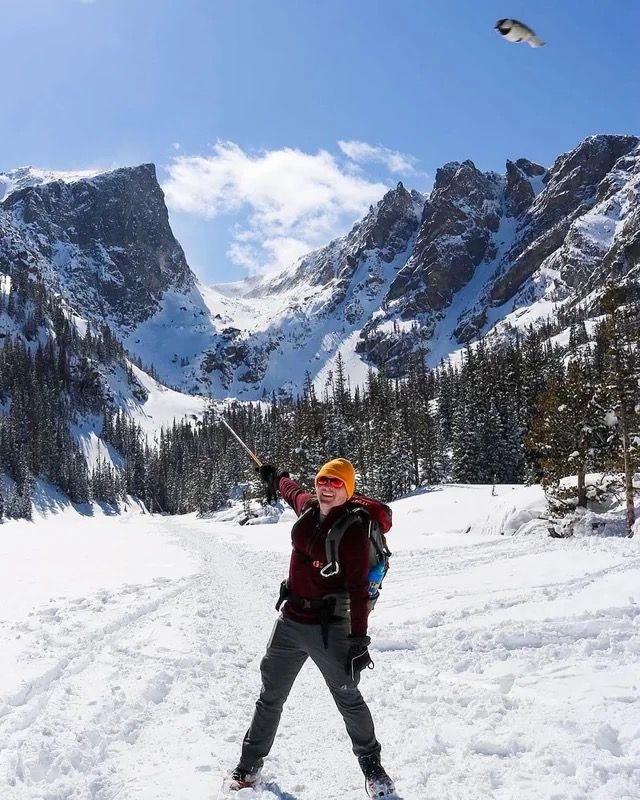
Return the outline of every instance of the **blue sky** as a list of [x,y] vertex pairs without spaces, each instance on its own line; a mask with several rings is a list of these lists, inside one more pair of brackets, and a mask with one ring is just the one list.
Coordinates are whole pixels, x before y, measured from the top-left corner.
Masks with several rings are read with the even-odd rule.
[[[429,190],[437,167],[446,161],[470,158],[481,168],[504,171],[505,159],[524,156],[547,165],[590,133],[640,133],[640,98],[637,49],[640,30],[640,2],[625,0],[610,4],[597,0],[368,0],[1,0],[0,50],[3,66],[0,117],[2,144],[0,171],[26,165],[65,170],[106,168],[153,161],[166,193],[172,224],[193,269],[207,282],[229,281],[283,263],[347,230],[385,190],[401,179],[408,187]],[[509,16],[526,21],[548,45],[540,49],[504,42],[493,29],[496,19]]]

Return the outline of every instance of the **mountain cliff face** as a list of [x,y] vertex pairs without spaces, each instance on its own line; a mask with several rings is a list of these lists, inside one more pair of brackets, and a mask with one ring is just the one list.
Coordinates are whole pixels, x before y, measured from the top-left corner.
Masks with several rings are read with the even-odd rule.
[[92,175],[66,175],[23,169],[0,176],[5,198],[0,205],[0,274],[10,274],[13,264],[18,263],[44,279],[49,289],[66,300],[80,318],[98,328],[105,323],[144,363],[156,365],[163,380],[195,392],[204,388],[197,375],[204,350],[216,340],[216,326],[180,247],[170,228],[166,204],[152,164]]
[[[501,262],[502,275],[496,280],[491,290],[491,302],[498,304],[510,299],[527,279],[532,276],[544,260],[563,247],[571,230],[574,244],[568,243],[569,248],[577,246],[575,223],[588,213],[610,190],[615,164],[638,147],[638,138],[629,136],[599,136],[589,138],[572,151],[558,158],[545,179],[545,189],[526,211],[520,230],[520,234]],[[578,273],[574,270],[565,268],[561,277],[570,286],[575,286]],[[583,238],[583,245],[588,248],[591,240],[588,235]],[[620,168],[626,173],[621,163]]]
[[428,196],[399,185],[388,192],[350,232],[274,275],[228,286],[206,287],[198,283],[170,229],[163,196],[151,164],[99,175],[51,180],[43,173],[29,185],[29,175],[16,172],[0,181],[8,194],[0,206],[0,274],[9,272],[13,258],[29,263],[86,319],[109,324],[132,352],[155,367],[162,380],[188,391],[256,398],[268,392],[299,392],[307,375],[322,387],[329,378],[339,352],[354,383],[363,379],[371,366],[401,376],[416,351],[432,365],[474,339],[507,324],[527,324],[598,292],[605,282],[638,277],[640,258],[640,140],[632,136],[601,135],[589,137],[547,169],[524,158],[506,161],[505,173],[482,172],[470,160],[442,165]]
[[121,327],[134,326],[154,312],[160,297],[170,288],[187,291],[194,286],[194,278],[186,262],[182,249],[171,233],[162,193],[156,179],[154,166],[148,164],[132,169],[124,169],[68,183],[59,180],[19,189],[11,193],[0,207],[21,231],[27,247],[49,265],[47,272],[51,282],[57,282],[76,298],[82,310],[99,309],[100,315],[111,319]]

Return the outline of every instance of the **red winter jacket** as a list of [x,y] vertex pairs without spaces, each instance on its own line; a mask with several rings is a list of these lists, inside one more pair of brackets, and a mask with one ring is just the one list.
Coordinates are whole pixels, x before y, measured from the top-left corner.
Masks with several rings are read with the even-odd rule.
[[[337,576],[326,578],[320,575],[320,569],[326,564],[325,538],[332,525],[347,509],[347,504],[332,509],[324,519],[320,519],[318,504],[311,504],[312,510],[292,530],[292,553],[290,562],[288,583],[291,593],[307,599],[320,599],[329,593],[348,592],[350,597],[351,619],[351,633],[360,637],[367,633],[369,553],[368,533],[363,522],[358,519],[347,529],[340,544],[338,556],[341,571]],[[305,491],[291,478],[281,477],[277,487],[284,500],[292,507],[299,517],[305,506],[316,495]],[[292,603],[285,603],[282,614],[286,617],[295,621],[308,624],[320,624],[319,612],[302,608]]]

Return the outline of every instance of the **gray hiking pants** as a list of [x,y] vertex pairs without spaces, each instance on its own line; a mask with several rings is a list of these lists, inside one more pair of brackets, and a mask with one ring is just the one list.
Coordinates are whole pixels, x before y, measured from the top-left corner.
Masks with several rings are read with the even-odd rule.
[[250,727],[244,737],[240,765],[243,769],[254,770],[261,767],[272,746],[280,720],[284,704],[299,672],[309,656],[320,670],[342,716],[356,756],[380,754],[380,746],[376,738],[371,714],[357,686],[359,675],[355,681],[344,671],[350,644],[347,638],[349,631],[348,623],[329,625],[328,649],[324,648],[320,625],[304,624],[280,617],[276,623],[261,665],[262,688]]

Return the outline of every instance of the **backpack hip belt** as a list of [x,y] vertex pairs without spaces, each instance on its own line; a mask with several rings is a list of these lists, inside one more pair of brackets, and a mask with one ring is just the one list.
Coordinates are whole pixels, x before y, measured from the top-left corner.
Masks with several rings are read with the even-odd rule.
[[329,594],[321,598],[307,598],[294,594],[289,590],[288,581],[281,582],[279,597],[275,607],[277,612],[285,602],[302,609],[319,612],[320,624],[324,648],[328,649],[328,632],[330,623],[349,618],[350,614],[350,599],[348,593],[339,593]]

